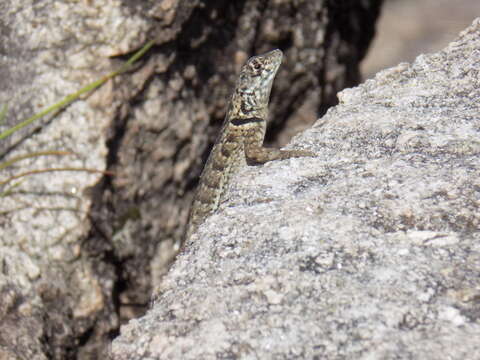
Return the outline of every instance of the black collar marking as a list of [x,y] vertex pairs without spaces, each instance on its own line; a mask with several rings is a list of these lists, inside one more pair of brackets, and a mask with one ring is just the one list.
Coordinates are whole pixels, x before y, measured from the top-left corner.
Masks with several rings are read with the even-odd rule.
[[231,124],[235,126],[240,126],[245,125],[251,123],[259,123],[264,122],[264,120],[260,118],[256,117],[252,117],[250,118],[234,118],[230,120]]

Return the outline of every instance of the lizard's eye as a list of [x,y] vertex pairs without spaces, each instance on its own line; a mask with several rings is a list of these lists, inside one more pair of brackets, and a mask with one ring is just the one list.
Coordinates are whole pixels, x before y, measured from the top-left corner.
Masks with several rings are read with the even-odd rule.
[[253,67],[255,70],[259,70],[261,68],[261,64],[257,62],[255,62],[253,63]]

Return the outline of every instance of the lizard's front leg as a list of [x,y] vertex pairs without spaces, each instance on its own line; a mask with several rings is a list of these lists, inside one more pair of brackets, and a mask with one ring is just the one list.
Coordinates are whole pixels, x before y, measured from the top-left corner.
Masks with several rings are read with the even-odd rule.
[[313,152],[306,150],[282,150],[274,148],[269,148],[263,147],[263,139],[259,139],[259,137],[251,136],[245,138],[245,146],[244,144],[246,161],[249,165],[266,163],[266,162],[275,160],[292,158],[297,157],[314,157],[316,154]]

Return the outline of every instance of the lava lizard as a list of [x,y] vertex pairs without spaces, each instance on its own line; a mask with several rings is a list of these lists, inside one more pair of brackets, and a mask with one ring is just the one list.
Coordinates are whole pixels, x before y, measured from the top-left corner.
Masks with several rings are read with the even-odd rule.
[[252,57],[243,66],[237,81],[219,136],[216,141],[201,175],[199,183],[190,212],[185,241],[209,215],[216,211],[233,175],[244,165],[261,164],[272,160],[311,156],[316,155],[310,151],[296,150],[283,150],[263,147],[267,121],[269,99],[273,81],[282,60],[282,52],[277,49],[267,53]]

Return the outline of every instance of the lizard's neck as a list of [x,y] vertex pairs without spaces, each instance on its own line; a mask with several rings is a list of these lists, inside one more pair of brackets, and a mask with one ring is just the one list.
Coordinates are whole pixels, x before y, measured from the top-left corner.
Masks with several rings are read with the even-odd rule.
[[237,89],[232,97],[231,106],[230,116],[238,118],[257,118],[266,119],[268,112],[268,106],[270,91],[270,89],[264,90],[266,89],[254,91],[242,90]]

